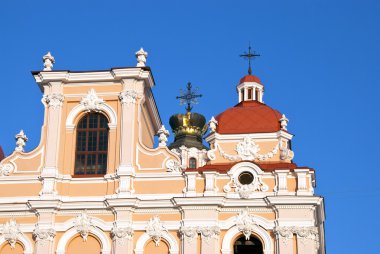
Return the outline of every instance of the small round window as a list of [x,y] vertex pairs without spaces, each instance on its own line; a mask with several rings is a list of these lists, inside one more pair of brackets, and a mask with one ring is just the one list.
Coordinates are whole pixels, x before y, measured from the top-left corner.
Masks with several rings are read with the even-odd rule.
[[239,182],[243,185],[247,185],[252,183],[254,179],[254,177],[252,173],[248,172],[242,172],[238,177]]

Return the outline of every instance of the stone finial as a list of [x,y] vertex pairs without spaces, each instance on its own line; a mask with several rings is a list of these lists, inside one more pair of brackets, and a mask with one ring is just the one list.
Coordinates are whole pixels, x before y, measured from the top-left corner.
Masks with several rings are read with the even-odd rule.
[[159,141],[159,147],[163,147],[167,146],[168,136],[169,136],[169,132],[164,126],[163,124],[160,129],[159,129],[157,133]]
[[289,121],[290,120],[286,118],[285,114],[283,114],[281,119],[279,120],[281,125],[281,129],[286,131],[287,130],[287,126]]
[[218,122],[214,117],[213,115],[211,119],[208,123],[209,127],[211,132],[215,132],[216,130],[217,124],[218,126]]
[[43,71],[51,71],[53,67],[54,62],[55,64],[55,60],[54,58],[51,54],[50,51],[45,55],[43,57],[44,68]]
[[135,53],[137,60],[137,65],[135,66],[139,67],[143,67],[147,65],[145,65],[147,59],[148,53],[143,50],[145,49],[141,48],[140,49],[140,50]]
[[26,143],[28,140],[27,136],[25,135],[23,130],[22,130],[16,135],[15,136],[16,142],[16,146],[15,150],[18,152],[24,152],[24,148],[26,144]]

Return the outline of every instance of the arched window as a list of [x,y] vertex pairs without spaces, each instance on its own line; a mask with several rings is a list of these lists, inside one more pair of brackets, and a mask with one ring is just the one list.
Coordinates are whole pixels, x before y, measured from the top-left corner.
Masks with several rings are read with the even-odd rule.
[[249,239],[247,240],[245,236],[238,238],[234,244],[234,254],[263,254],[263,248],[262,244],[260,240],[256,238],[251,235]]
[[189,168],[194,169],[195,169],[197,165],[196,166],[197,162],[195,158],[190,158],[189,161]]
[[102,175],[106,174],[107,168],[108,135],[108,121],[106,117],[99,113],[89,113],[80,120],[77,127],[76,140],[75,175]]

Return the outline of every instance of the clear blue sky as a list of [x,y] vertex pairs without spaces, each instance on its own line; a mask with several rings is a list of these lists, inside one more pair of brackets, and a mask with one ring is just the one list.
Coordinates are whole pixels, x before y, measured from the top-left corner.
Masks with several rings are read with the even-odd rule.
[[374,253],[378,242],[377,229],[380,225],[378,218],[380,205],[379,168],[378,164],[380,139],[379,134],[380,118],[378,101],[380,64],[380,1],[334,1],[328,0],[248,1],[142,1],[12,1],[2,0],[0,10],[0,61],[1,83],[0,102],[2,117],[0,129],[0,143],[8,155],[15,146],[14,136],[20,129],[24,129],[29,138],[27,150],[33,149],[39,141],[43,115],[40,92],[29,71],[42,69],[42,57],[49,49],[56,59],[55,69],[85,70],[106,69],[113,67],[136,65],[134,54],[142,45],[149,53],[148,64],[152,68],[156,83],[154,92],[163,122],[167,126],[170,115],[183,110],[175,99],[180,88],[184,88],[188,80],[199,87],[204,96],[194,110],[203,114],[208,118],[234,105],[237,100],[235,85],[246,72],[247,63],[237,56],[247,49],[248,41],[262,56],[254,62],[254,74],[260,77],[266,88],[264,99],[266,103],[286,114],[290,120],[289,129],[295,136],[293,144],[296,163],[316,168],[317,178],[317,193],[326,197],[326,232],[328,253]]

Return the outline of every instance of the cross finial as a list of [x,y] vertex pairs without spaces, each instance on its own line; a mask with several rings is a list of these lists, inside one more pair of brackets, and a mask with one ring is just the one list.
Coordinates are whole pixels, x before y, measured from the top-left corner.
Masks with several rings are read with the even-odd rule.
[[200,94],[196,94],[197,90],[198,89],[193,89],[192,91],[192,86],[190,82],[188,82],[187,87],[187,91],[185,92],[181,89],[180,91],[181,95],[176,97],[176,99],[180,99],[180,105],[182,105],[187,104],[186,111],[189,112],[191,111],[193,107],[192,108],[191,104],[197,104],[198,102],[197,98],[202,97],[202,95]]
[[249,66],[248,70],[248,74],[250,75],[252,74],[251,63],[251,57],[252,59],[261,55],[259,53],[258,55],[255,51],[251,52],[251,47],[249,43],[248,52],[249,53],[245,52],[243,52],[245,53],[239,56],[245,58],[243,59],[248,59]]

